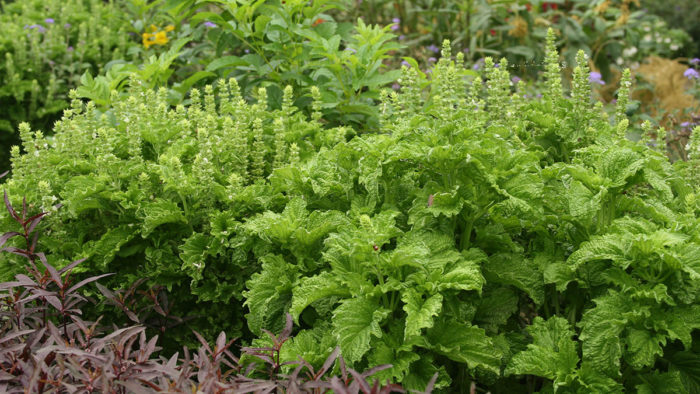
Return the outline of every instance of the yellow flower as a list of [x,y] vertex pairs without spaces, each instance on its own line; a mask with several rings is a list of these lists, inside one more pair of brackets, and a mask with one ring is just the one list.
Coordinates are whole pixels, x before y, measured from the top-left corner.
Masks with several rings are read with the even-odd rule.
[[176,28],[172,25],[169,25],[164,28],[163,31],[158,31],[158,29],[155,25],[151,25],[145,30],[149,31],[142,34],[142,42],[144,46],[148,49],[151,45],[162,45],[166,44],[169,40],[166,33],[172,31]]

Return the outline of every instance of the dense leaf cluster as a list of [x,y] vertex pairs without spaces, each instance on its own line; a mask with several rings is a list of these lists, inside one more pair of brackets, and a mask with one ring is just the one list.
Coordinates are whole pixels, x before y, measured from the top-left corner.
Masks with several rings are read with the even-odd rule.
[[[79,85],[80,76],[85,72],[100,73],[109,61],[125,57],[130,38],[127,33],[128,25],[124,11],[110,2],[73,0],[58,1],[28,0],[0,4],[0,28],[3,32],[0,42],[0,120],[0,131],[4,134],[0,140],[5,151],[16,140],[8,134],[15,132],[20,122],[29,122],[35,127],[48,130],[67,106],[67,91]],[[0,157],[0,166],[7,167],[7,150]]]
[[[698,232],[697,159],[672,165],[660,151],[625,138],[629,123],[625,116],[628,74],[624,75],[614,118],[592,103],[586,55],[578,53],[570,95],[564,96],[552,31],[547,44],[546,93],[541,100],[526,100],[511,83],[507,62],[488,59],[478,74],[464,68],[462,54],[452,60],[448,42],[430,80],[415,67],[403,68],[401,92],[384,92],[379,108],[380,130],[351,138],[345,128],[321,129],[318,104],[311,121],[293,110],[290,88],[281,110],[267,110],[266,89],[258,90],[258,103],[246,105],[233,81],[192,93],[191,106],[168,109],[162,92],[134,91],[128,99],[117,98],[114,110],[104,114],[77,101],[58,125],[53,140],[23,128],[24,155],[13,155],[13,177],[5,185],[14,195],[21,191],[47,209],[59,202],[65,206],[49,215],[52,231],[39,241],[63,265],[73,256],[86,257],[90,273],[118,272],[112,283],[125,285],[142,276],[167,287],[182,311],[216,305],[223,312],[209,318],[210,329],[230,328],[246,310],[247,328],[257,337],[251,346],[263,348],[275,345],[262,330],[283,330],[290,312],[300,331],[279,354],[281,361],[293,361],[299,355],[316,367],[337,347],[350,366],[361,369],[380,364],[393,364],[377,375],[422,390],[437,372],[436,388],[467,387],[472,379],[494,391],[595,392],[696,392],[700,349],[700,236]],[[7,258],[0,263],[6,273],[16,273],[18,265]]]
[[[147,278],[170,291],[179,302],[175,314],[183,317],[212,303],[224,303],[241,298],[244,282],[257,268],[245,235],[239,230],[245,217],[254,213],[282,206],[287,199],[264,180],[276,167],[306,160],[316,149],[345,139],[346,128],[323,130],[319,121],[307,119],[291,105],[291,89],[286,89],[281,110],[268,111],[265,104],[247,104],[241,98],[236,81],[232,79],[203,91],[192,90],[189,106],[172,108],[167,104],[163,88],[157,93],[147,89],[135,90],[130,97],[116,98],[112,111],[101,113],[91,101],[86,106],[76,99],[55,128],[55,135],[48,138],[24,125],[19,129],[26,154],[19,155],[17,147],[13,150],[13,177],[6,184],[11,195],[26,193],[28,200],[37,202],[36,210],[53,212],[48,221],[53,225],[40,242],[61,266],[76,257],[89,259],[80,269],[92,272],[120,272],[109,284],[115,287],[124,287],[141,278]],[[213,330],[220,324],[236,332],[242,315],[240,303],[234,303],[219,316],[203,317],[203,322]],[[2,265],[5,278],[10,278],[22,265],[4,260]],[[267,103],[263,87],[259,92],[258,103]],[[53,206],[60,202],[64,206],[58,210]]]
[[[72,272],[83,260],[78,260],[59,270],[52,266],[44,254],[35,250],[37,243],[37,227],[46,213],[27,217],[28,208],[25,199],[19,214],[11,205],[5,192],[5,204],[12,217],[22,228],[22,232],[8,232],[0,236],[0,247],[14,237],[25,238],[26,248],[7,247],[0,250],[25,257],[28,261],[27,274],[16,274],[15,281],[0,283],[0,388],[4,393],[51,392],[90,393],[144,393],[159,392],[256,393],[277,391],[295,393],[376,393],[405,392],[399,385],[368,380],[372,374],[390,366],[378,366],[362,373],[347,367],[338,349],[331,353],[318,371],[301,358],[285,365],[294,365],[296,369],[289,375],[282,375],[279,353],[292,332],[292,320],[289,314],[284,330],[277,336],[267,332],[274,345],[267,347],[243,347],[240,352],[249,361],[243,361],[232,352],[233,340],[227,341],[224,331],[219,334],[213,347],[200,335],[195,332],[200,344],[196,352],[190,352],[185,346],[182,359],[177,352],[168,358],[159,355],[158,336],[147,339],[144,326],[132,326],[108,330],[99,321],[90,322],[82,318],[81,306],[86,300],[80,288],[111,274],[92,276],[75,283]],[[98,284],[101,291],[115,304],[124,305],[124,293],[118,296]],[[333,369],[339,372],[339,376],[330,376]],[[428,385],[426,392],[430,393],[432,385]]]

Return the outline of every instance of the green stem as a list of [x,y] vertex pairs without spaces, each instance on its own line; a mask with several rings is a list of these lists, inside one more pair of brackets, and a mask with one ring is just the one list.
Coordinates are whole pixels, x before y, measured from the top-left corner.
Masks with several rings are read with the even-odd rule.
[[189,212],[187,203],[185,198],[179,190],[177,193],[181,200],[183,205],[183,209],[186,217],[189,217]]

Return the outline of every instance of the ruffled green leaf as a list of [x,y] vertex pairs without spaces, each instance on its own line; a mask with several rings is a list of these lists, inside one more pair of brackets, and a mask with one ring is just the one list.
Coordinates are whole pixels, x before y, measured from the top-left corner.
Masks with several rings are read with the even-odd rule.
[[409,288],[402,292],[401,298],[404,303],[403,309],[406,313],[406,321],[404,335],[405,341],[414,336],[419,336],[424,328],[429,328],[433,326],[434,322],[434,317],[438,315],[442,308],[442,303],[443,297],[440,293],[428,296],[424,296],[414,289]]
[[346,360],[350,363],[358,362],[367,352],[370,348],[370,341],[372,336],[381,337],[383,333],[380,324],[384,321],[391,311],[382,307],[377,299],[359,298],[344,299],[333,313],[333,332],[336,337],[341,348],[341,353]]

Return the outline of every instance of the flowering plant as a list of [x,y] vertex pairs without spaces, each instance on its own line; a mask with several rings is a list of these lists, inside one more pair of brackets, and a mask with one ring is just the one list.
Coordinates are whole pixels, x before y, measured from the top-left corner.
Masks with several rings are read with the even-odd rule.
[[169,25],[165,27],[162,31],[159,31],[157,27],[152,24],[142,35],[142,40],[143,44],[146,49],[153,45],[162,45],[166,44],[169,40],[166,33],[173,31],[175,29],[174,25]]
[[127,50],[130,41],[128,19],[124,11],[111,2],[107,3],[97,0],[27,0],[0,4],[0,29],[3,33],[0,39],[0,136],[0,171],[8,168],[8,154],[10,145],[18,144],[16,129],[20,122],[27,121],[35,127],[48,130],[66,106],[67,91],[78,85],[81,75],[87,71],[94,73],[100,72],[109,61],[128,57]]

